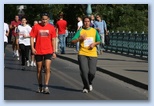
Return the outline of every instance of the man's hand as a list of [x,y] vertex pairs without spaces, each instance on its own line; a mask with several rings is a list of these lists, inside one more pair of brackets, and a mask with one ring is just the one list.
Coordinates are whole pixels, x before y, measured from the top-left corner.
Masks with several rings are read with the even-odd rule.
[[55,53],[54,52],[52,58],[55,59],[57,57]]
[[37,52],[33,47],[32,52],[34,54],[34,56]]

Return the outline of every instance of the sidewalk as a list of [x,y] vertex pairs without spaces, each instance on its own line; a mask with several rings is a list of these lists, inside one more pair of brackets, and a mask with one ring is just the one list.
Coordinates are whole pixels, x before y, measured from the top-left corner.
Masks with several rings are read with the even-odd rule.
[[[97,66],[97,70],[110,75],[113,77],[115,77],[123,81],[134,85],[135,86],[142,88],[146,90],[148,90],[148,61],[125,56],[117,54],[110,53],[104,52],[103,54],[98,56]],[[77,52],[73,50],[75,50],[75,48],[66,48],[66,54],[57,54],[58,57],[75,63],[78,64],[77,59]]]

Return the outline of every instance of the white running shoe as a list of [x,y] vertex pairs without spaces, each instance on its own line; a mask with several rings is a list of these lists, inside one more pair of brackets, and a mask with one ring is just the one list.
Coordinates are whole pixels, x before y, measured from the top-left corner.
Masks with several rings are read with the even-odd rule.
[[93,86],[91,85],[89,85],[89,91],[92,91],[93,90]]
[[26,63],[29,68],[30,64],[29,60],[26,61],[26,62]]
[[18,55],[17,59],[19,62],[20,59]]
[[34,61],[33,66],[37,67],[36,66],[36,63]]
[[88,93],[88,90],[87,89],[83,89],[83,93]]
[[34,66],[34,62],[32,60],[31,62],[31,66]]

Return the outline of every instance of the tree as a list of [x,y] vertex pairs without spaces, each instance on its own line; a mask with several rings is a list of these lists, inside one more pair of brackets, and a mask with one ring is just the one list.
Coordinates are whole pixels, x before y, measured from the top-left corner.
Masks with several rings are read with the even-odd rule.
[[[116,31],[132,31],[132,32],[136,31],[140,32],[145,31],[143,32],[148,32],[148,4],[92,4],[92,10],[94,15],[99,14],[103,16],[103,19],[107,22],[108,28],[111,32],[113,30]],[[76,32],[77,24],[77,16],[81,16],[82,17],[86,15],[86,12],[87,4],[24,4],[22,5],[26,5],[28,7],[24,11],[28,19],[30,24],[33,25],[33,21],[36,20],[40,20],[40,13],[42,12],[46,12],[50,13],[50,17],[54,19],[55,21],[54,20],[55,24],[58,18],[58,14],[62,11],[64,14],[64,19],[66,19],[68,23],[68,29],[71,30],[75,30]],[[15,15],[19,13],[18,12],[16,8],[16,6],[21,5],[23,4],[4,4],[4,17],[5,22],[11,23],[9,22],[12,20],[13,20]]]

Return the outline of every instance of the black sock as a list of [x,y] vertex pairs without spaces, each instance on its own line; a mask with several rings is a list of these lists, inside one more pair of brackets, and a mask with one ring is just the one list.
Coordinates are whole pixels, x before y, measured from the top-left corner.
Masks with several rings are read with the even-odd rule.
[[39,88],[42,88],[42,84],[39,84]]

